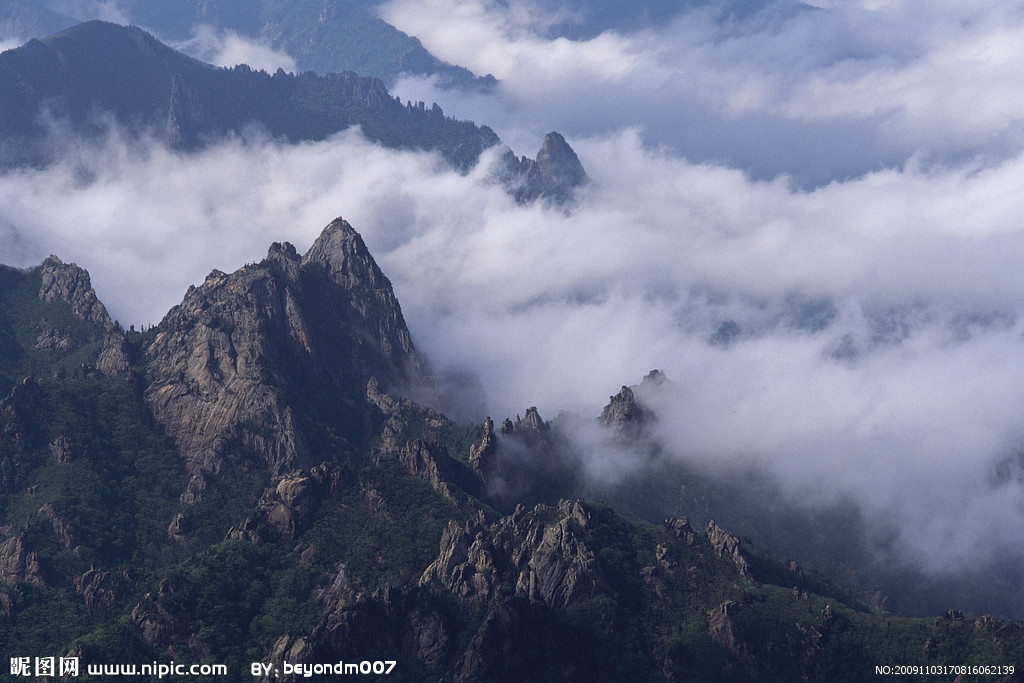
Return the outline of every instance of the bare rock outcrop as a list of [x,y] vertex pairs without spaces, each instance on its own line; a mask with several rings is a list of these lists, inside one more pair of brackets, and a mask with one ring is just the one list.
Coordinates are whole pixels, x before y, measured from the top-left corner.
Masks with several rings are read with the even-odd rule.
[[71,550],[79,545],[77,535],[71,524],[59,516],[54,506],[50,503],[46,503],[38,510],[37,514],[50,522],[53,533],[61,547],[66,550]]
[[[325,502],[335,497],[342,488],[342,471],[336,464],[322,463],[311,470],[294,472],[280,479],[275,486],[264,492],[254,513],[243,522],[229,530],[227,537],[247,540],[256,544],[272,539],[289,544],[308,529],[318,508]],[[271,531],[272,538],[264,538],[260,531],[261,527]]]
[[742,553],[739,539],[725,531],[711,519],[706,528],[706,534],[711,545],[717,555],[728,560],[732,563],[741,579],[748,581],[754,581],[748,562]]
[[750,659],[750,654],[746,645],[737,638],[734,622],[734,617],[741,611],[741,604],[734,600],[727,600],[706,614],[707,625],[707,632],[711,639],[725,647],[733,654],[744,659]]
[[494,423],[490,416],[487,416],[484,423],[484,431],[480,439],[471,445],[468,460],[471,468],[479,474],[489,471],[493,465],[492,461],[497,447],[497,443],[494,428]]
[[542,198],[553,200],[557,202],[567,202],[572,196],[573,190],[586,182],[587,176],[583,166],[575,152],[560,133],[552,132],[546,135],[535,159],[525,157],[517,158],[510,152],[506,154],[504,175],[506,184],[510,186],[513,196],[520,202],[527,202]]
[[108,571],[92,568],[76,578],[74,582],[76,590],[82,597],[88,609],[93,609],[111,606],[122,591],[126,583],[125,577],[114,574]]
[[563,609],[611,590],[597,557],[581,538],[591,522],[590,514],[582,503],[562,500],[557,507],[539,505],[529,511],[520,507],[512,514],[487,527],[479,517],[463,527],[451,522],[443,532],[439,556],[422,575],[421,584],[437,581],[462,597],[484,600],[492,598],[501,584],[511,586],[514,594],[531,602]]
[[386,386],[408,386],[425,382],[423,371],[391,286],[374,262],[361,238],[349,224],[339,219],[330,224],[302,258],[290,243],[272,245],[265,260],[228,275],[215,270],[201,286],[190,288],[183,301],[167,314],[155,339],[146,348],[148,386],[144,400],[182,454],[189,474],[220,471],[231,456],[256,456],[274,476],[313,466],[318,461],[310,451],[309,435],[299,426],[293,403],[316,399],[333,403],[335,415],[350,415],[351,425],[363,424],[364,388],[372,376]]
[[19,534],[6,539],[0,546],[0,581],[7,583],[16,583],[20,581],[27,581],[37,584],[44,584],[37,552],[26,547],[23,536]]
[[[97,328],[94,337],[102,342],[95,368],[104,374],[111,375],[126,370],[130,365],[127,340],[123,331],[110,317],[106,309],[95,293],[88,272],[74,264],[65,264],[58,257],[50,255],[41,266],[41,286],[37,296],[47,303],[58,299],[67,303],[75,317]],[[67,352],[76,349],[80,345],[68,331],[51,325],[42,330],[36,342],[37,349]]]

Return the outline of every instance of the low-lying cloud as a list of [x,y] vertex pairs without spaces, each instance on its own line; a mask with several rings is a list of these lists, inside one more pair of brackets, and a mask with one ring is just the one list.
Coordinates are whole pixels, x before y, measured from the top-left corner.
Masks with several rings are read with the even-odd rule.
[[[421,39],[428,49],[445,59],[500,78],[500,103],[472,95],[457,103],[459,115],[486,120],[508,139],[524,128],[537,134],[553,128],[578,138],[637,126],[648,143],[668,145],[690,159],[725,162],[764,178],[786,173],[807,187],[903,163],[910,158],[946,161],[982,156],[999,157],[1022,146],[1022,104],[1004,84],[1019,82],[1024,70],[1016,50],[1024,32],[1021,7],[1005,0],[923,7],[915,3],[843,2],[820,9],[787,0],[761,2],[762,11],[738,17],[712,5],[681,13],[669,24],[628,33],[609,31],[587,40],[546,39],[536,5],[521,13],[522,2],[436,0],[430,3],[392,0],[381,9],[385,19]],[[437,99],[429,82],[409,80],[399,87],[418,99]]]
[[273,73],[280,69],[290,73],[296,73],[296,63],[294,58],[282,51],[276,50],[264,41],[247,37],[231,30],[219,30],[214,25],[200,24],[192,28],[191,39],[175,45],[177,49],[196,58],[217,66],[228,67],[245,64],[254,69]]

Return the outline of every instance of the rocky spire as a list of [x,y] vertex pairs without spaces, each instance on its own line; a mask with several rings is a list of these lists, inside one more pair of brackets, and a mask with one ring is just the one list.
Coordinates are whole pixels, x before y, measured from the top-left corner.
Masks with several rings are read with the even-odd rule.
[[505,159],[504,180],[517,200],[524,203],[541,198],[545,198],[561,203],[568,201],[571,197],[574,189],[586,181],[586,173],[577,155],[559,132],[552,132],[547,134],[535,159],[525,157],[517,158],[509,151]]
[[574,188],[582,184],[586,179],[586,173],[577,155],[559,132],[551,132],[546,135],[541,148],[536,158],[536,162],[539,169],[543,194],[560,199],[567,199]]

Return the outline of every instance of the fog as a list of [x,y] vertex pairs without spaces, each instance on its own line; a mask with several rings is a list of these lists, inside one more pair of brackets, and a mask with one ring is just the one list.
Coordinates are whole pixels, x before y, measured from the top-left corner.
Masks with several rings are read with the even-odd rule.
[[280,69],[290,73],[296,73],[296,64],[294,58],[285,53],[274,49],[264,41],[244,36],[232,30],[219,30],[214,26],[207,24],[198,24],[192,28],[190,39],[180,43],[175,42],[171,45],[182,52],[208,63],[228,68],[241,64],[245,64],[256,70],[261,70],[273,73]]
[[[475,418],[515,416],[534,404],[547,419],[564,410],[595,418],[611,393],[660,367],[676,387],[657,400],[658,436],[669,453],[711,473],[751,463],[773,474],[783,494],[810,507],[854,500],[870,523],[896,529],[892,547],[903,558],[940,575],[1005,554],[1019,559],[1024,517],[1024,318],[1024,230],[1017,205],[1024,189],[1023,101],[1007,86],[1024,76],[1024,18],[1015,3],[848,3],[734,20],[705,11],[683,15],[664,27],[579,41],[545,37],[545,20],[511,3],[395,1],[382,14],[443,58],[502,79],[489,96],[437,91],[429,81],[403,81],[399,95],[441,103],[446,112],[491,125],[518,153],[532,155],[549,129],[565,132],[591,177],[569,207],[518,204],[490,179],[494,151],[466,176],[453,172],[434,154],[382,150],[351,130],[318,144],[282,145],[254,131],[187,156],[112,133],[97,145],[75,142],[67,160],[46,169],[12,172],[0,177],[0,262],[29,267],[53,252],[90,270],[98,294],[123,324],[153,324],[213,267],[227,271],[261,258],[272,241],[288,240],[304,251],[330,219],[342,215],[359,230],[394,286],[417,346],[441,372],[477,378],[485,395]],[[591,444],[590,476],[599,481],[623,475],[629,465]],[[213,33],[210,50],[228,54],[232,36]]]

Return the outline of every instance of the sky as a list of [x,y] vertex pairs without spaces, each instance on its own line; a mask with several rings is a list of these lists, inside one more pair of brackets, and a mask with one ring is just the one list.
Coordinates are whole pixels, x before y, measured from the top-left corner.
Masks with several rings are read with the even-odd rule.
[[[712,5],[654,27],[575,40],[550,35],[555,16],[538,3],[479,0],[391,0],[380,14],[442,58],[501,80],[490,95],[444,91],[428,80],[403,79],[393,90],[405,99],[437,101],[448,114],[491,126],[519,154],[533,155],[549,129],[564,133],[590,176],[570,206],[519,205],[489,179],[494,152],[462,176],[430,154],[382,150],[351,130],[320,143],[281,145],[253,132],[188,156],[125,141],[114,127],[102,144],[77,143],[63,164],[0,175],[0,262],[29,267],[51,253],[89,269],[98,294],[121,324],[153,324],[213,267],[227,271],[262,258],[272,241],[289,240],[302,252],[330,220],[341,215],[360,231],[395,289],[416,344],[440,373],[474,377],[484,391],[474,419],[512,417],[535,405],[546,419],[563,410],[596,417],[609,396],[659,367],[676,387],[656,408],[668,451],[711,471],[749,461],[772,472],[791,499],[810,506],[855,499],[869,521],[887,521],[900,530],[894,545],[905,560],[944,573],[999,553],[1019,557],[1024,521],[1024,226],[1018,204],[1024,190],[1024,103],[1015,86],[1024,80],[1024,10],[1016,2],[817,2],[818,8],[770,2],[765,12],[736,20]],[[219,63],[250,57],[269,70],[295,62],[251,38],[199,26],[193,48]],[[592,476],[614,476],[615,468],[595,457]]]

